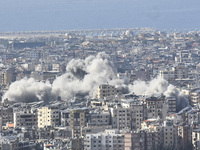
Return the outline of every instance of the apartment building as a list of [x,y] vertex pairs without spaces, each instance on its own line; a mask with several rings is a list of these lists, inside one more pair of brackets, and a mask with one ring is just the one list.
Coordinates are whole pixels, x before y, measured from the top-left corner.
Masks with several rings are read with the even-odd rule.
[[145,142],[146,146],[146,150],[151,150],[157,147],[159,147],[160,143],[159,144],[160,140],[159,138],[160,138],[159,132],[149,130],[147,131],[146,132],[146,141]]
[[103,132],[95,134],[86,134],[84,141],[84,149],[87,150],[111,150],[109,149],[116,150],[124,150],[124,134],[119,134],[117,130],[110,129],[112,130],[105,130],[105,132]]
[[192,141],[192,135],[191,133],[192,129],[187,125],[181,125],[177,126],[177,140],[176,138],[177,143],[176,147],[180,149],[184,149],[186,150],[190,143],[191,145]]
[[69,121],[70,111],[66,110],[62,110],[61,113],[61,126],[65,126],[63,127],[68,126],[69,126]]
[[181,79],[188,78],[188,68],[186,67],[185,66],[183,63],[179,63],[178,65],[172,68],[172,71],[174,71],[175,77],[175,79]]
[[147,117],[147,113],[146,104],[142,101],[137,99],[137,100],[132,99],[128,99],[126,100],[122,100],[121,104],[123,108],[130,108],[131,110],[131,129],[133,130],[140,129],[141,127],[141,123],[144,119],[145,121]]
[[32,128],[33,126],[37,126],[37,114],[33,112],[30,110],[22,110],[24,111],[14,112],[14,127],[21,127]]
[[193,111],[187,114],[187,120],[188,124],[199,124],[200,122],[200,113],[197,109],[196,111]]
[[146,102],[147,112],[147,116],[148,120],[150,118],[159,118],[157,117],[164,119],[165,119],[165,118],[167,115],[167,106],[165,101],[165,97],[162,95],[161,96],[155,97],[153,96],[145,98],[144,101]]
[[3,85],[9,85],[10,84],[16,80],[16,75],[14,71],[14,69],[10,68],[7,69],[2,71],[2,73],[1,78],[2,76],[1,80]]
[[131,130],[131,112],[132,112],[131,108],[124,108],[116,106],[117,107],[110,108],[111,114],[111,116],[112,120],[111,120],[113,128],[121,129],[130,128]]
[[104,85],[99,85],[98,90],[97,98],[98,97],[100,99],[102,99],[106,97],[113,97],[118,94],[120,94],[120,89],[116,88],[115,87],[115,86],[110,85],[106,84],[102,84]]
[[164,134],[163,139],[164,137],[163,141],[164,147],[171,148],[175,147],[175,141],[176,137],[175,139],[177,132],[175,127],[174,127],[172,122],[170,121],[164,121],[163,132],[163,136]]
[[166,99],[167,107],[167,114],[172,114],[176,113],[176,98],[174,97],[169,97]]
[[192,90],[191,90],[189,95],[190,97],[189,101],[190,99],[190,105],[194,107],[197,106],[199,106],[200,100],[200,88],[196,88]]
[[58,107],[50,106],[46,106],[44,107],[38,108],[38,128],[44,128],[46,126],[59,126],[60,124],[60,111]]
[[11,122],[12,124],[13,122],[13,108],[11,107],[6,107],[0,106],[0,115],[2,119],[2,125],[5,126],[6,124]]
[[159,72],[159,76],[164,79],[168,81],[173,80],[175,79],[175,75],[174,71],[167,69],[163,70],[160,70]]
[[70,111],[68,118],[69,122],[69,126],[71,127],[72,131],[72,137],[79,137],[81,134],[81,127],[85,126],[88,118],[88,113],[87,109],[78,109]]
[[146,146],[145,148],[145,139],[146,137],[145,132],[140,130],[141,131],[135,131],[131,133],[125,133],[124,146],[124,150],[145,150]]
[[96,109],[96,110],[90,112],[88,118],[88,124],[94,126],[106,126],[110,124],[111,124],[111,119],[110,112],[107,110],[100,110]]

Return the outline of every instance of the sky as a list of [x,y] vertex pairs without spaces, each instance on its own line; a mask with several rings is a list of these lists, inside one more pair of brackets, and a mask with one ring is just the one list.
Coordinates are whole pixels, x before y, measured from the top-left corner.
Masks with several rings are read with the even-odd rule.
[[162,30],[166,30],[179,29],[179,30],[199,28],[200,22],[200,0],[0,0],[0,32],[21,31],[44,31],[61,30],[96,29],[126,28],[150,27]]

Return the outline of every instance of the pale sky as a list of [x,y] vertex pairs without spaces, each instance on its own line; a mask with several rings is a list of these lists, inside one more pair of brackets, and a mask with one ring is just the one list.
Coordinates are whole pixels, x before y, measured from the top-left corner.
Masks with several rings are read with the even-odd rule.
[[190,29],[199,28],[200,22],[200,0],[0,0],[0,32],[15,31],[28,31],[51,30],[60,30],[83,29],[95,29],[118,28],[153,27],[159,29]]

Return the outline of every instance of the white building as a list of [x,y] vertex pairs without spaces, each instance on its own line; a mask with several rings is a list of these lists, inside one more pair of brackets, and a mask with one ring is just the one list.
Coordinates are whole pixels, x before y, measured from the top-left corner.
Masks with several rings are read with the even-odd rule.
[[45,107],[39,108],[38,111],[38,128],[44,128],[46,126],[59,126],[60,124],[60,110],[56,107],[51,106],[47,106]]
[[86,134],[84,141],[84,149],[87,150],[106,150],[110,149],[115,150],[124,150],[124,134],[119,134],[117,130],[105,130],[105,132],[94,134]]

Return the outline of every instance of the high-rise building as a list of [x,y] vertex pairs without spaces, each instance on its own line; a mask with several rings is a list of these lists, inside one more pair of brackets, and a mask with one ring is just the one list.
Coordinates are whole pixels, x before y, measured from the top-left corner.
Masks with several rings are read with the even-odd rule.
[[39,108],[38,111],[38,128],[44,128],[46,126],[59,126],[60,124],[60,109],[59,111],[58,107],[50,106],[44,106],[46,107]]

